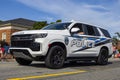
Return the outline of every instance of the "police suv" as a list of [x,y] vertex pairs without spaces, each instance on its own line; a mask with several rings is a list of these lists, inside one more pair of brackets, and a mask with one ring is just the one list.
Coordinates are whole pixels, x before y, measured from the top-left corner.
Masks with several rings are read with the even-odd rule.
[[111,57],[112,53],[112,46],[111,37],[107,30],[97,27],[90,25],[77,22],[68,22],[64,23],[58,23],[49,25],[45,27],[40,30],[32,30],[16,32],[12,34],[11,39],[11,46],[10,51],[14,56],[18,64],[19,63],[21,65],[27,65],[31,64],[32,61],[45,61],[46,66],[50,68],[61,68],[66,60],[72,61],[85,60],[90,61],[94,61],[98,64],[102,65],[106,65],[108,62],[108,58]]

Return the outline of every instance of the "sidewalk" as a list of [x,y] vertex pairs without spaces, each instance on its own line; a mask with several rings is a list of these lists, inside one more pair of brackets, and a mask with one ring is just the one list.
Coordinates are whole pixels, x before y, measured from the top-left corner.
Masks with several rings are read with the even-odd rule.
[[110,59],[109,57],[109,61],[120,61],[120,58],[114,58],[113,55]]
[[0,60],[0,62],[14,62],[16,60],[14,59],[4,59]]

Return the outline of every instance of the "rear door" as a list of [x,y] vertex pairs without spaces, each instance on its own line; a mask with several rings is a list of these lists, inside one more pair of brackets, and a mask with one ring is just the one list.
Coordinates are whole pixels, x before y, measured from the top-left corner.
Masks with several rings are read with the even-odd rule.
[[75,57],[85,57],[92,56],[90,57],[94,56],[98,56],[96,55],[97,51],[95,47],[95,40],[98,39],[99,39],[99,32],[95,30],[97,30],[97,28],[95,27],[83,24],[80,24],[78,23],[76,24],[70,29],[73,30],[71,29],[77,27],[81,30],[73,33],[71,33],[71,35],[70,40],[71,38],[70,42],[71,40],[70,44],[71,42],[70,47],[71,52],[70,56]]
[[86,25],[84,24],[85,31],[85,35],[87,44],[86,49],[84,50],[87,55],[92,56],[97,56],[99,53],[99,49],[96,45],[100,40],[100,34],[97,28],[97,27],[92,26],[90,25]]

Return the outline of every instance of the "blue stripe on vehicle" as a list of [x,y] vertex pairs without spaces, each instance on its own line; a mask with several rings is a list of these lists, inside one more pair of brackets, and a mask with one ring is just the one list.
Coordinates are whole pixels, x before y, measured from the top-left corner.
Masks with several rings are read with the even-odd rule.
[[[105,44],[112,42],[111,41],[111,39],[108,39],[108,40],[100,42],[101,43],[95,44],[95,47]],[[84,50],[92,48],[93,47],[81,47],[83,48],[73,51],[74,52],[83,51]]]

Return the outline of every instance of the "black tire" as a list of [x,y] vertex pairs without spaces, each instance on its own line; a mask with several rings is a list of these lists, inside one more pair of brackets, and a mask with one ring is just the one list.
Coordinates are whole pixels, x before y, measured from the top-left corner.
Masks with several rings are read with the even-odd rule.
[[28,65],[32,63],[32,61],[31,60],[27,60],[22,58],[15,58],[17,63],[20,65]]
[[108,63],[108,50],[104,48],[103,47],[100,51],[98,58],[96,62],[97,64],[102,65],[107,65]]
[[47,57],[46,55],[45,63],[48,68],[57,69],[62,67],[64,63],[66,55],[64,49],[61,47],[56,45],[56,46],[51,47],[49,51]]

